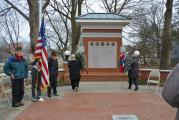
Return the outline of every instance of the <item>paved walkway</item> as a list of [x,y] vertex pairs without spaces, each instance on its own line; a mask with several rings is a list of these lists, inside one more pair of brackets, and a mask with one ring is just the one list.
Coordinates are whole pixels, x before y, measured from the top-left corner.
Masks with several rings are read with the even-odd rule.
[[136,114],[140,120],[174,120],[176,110],[167,105],[160,95],[161,91],[157,94],[154,93],[154,88],[149,89],[144,86],[140,86],[140,89],[137,93],[132,90],[129,91],[126,87],[127,87],[127,83],[123,82],[84,82],[80,84],[80,92],[71,92],[70,86],[59,87],[60,95],[59,97],[53,97],[48,99],[44,102],[39,103],[33,103],[27,99],[29,98],[25,96],[25,102],[26,106],[19,108],[7,109],[7,106],[0,105],[0,120],[26,120],[72,120],[70,119],[77,120],[111,120],[113,114]]

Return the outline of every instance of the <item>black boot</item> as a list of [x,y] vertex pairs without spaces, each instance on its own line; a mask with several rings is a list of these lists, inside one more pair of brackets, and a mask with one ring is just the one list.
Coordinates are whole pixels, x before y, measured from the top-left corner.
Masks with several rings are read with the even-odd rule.
[[20,107],[19,103],[15,103],[11,105],[13,106],[11,107]]
[[135,88],[134,91],[138,91],[138,88]]

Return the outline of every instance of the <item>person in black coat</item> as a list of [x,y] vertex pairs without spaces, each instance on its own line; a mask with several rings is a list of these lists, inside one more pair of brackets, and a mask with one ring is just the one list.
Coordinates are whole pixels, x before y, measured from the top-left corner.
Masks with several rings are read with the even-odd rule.
[[55,51],[52,51],[51,53],[51,57],[48,58],[48,64],[50,79],[49,77],[50,85],[48,88],[48,97],[51,97],[51,89],[53,89],[53,94],[56,96],[58,96],[57,91],[56,87],[57,89],[57,84],[58,70],[58,64],[57,55]]
[[80,79],[81,78],[80,71],[81,70],[80,63],[81,62],[77,61],[74,54],[73,53],[70,57],[68,64],[69,71],[70,75],[71,82],[72,90],[78,91]]
[[132,58],[131,67],[129,71],[128,72],[129,81],[129,85],[128,89],[131,89],[133,82],[135,85],[135,91],[139,90],[138,89],[138,82],[137,78],[139,77],[139,52],[137,51],[135,51]]

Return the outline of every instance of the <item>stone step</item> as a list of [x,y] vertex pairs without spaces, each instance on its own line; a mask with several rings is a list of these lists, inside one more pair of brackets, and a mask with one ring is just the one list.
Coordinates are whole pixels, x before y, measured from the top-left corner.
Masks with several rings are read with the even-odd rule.
[[[119,74],[115,73],[104,73],[106,74],[102,73],[104,74],[98,73],[90,73],[88,74],[84,73],[86,74],[81,74],[81,81],[114,81],[127,80],[127,75],[126,74],[124,75],[125,74],[122,75],[118,73]],[[68,73],[64,75],[65,80],[69,80],[69,74]]]

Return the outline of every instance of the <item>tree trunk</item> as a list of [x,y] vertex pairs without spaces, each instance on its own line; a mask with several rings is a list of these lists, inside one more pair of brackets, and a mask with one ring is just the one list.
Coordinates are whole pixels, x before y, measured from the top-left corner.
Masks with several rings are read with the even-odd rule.
[[160,69],[168,69],[170,64],[170,60],[172,48],[171,30],[172,13],[173,4],[173,0],[167,0],[166,7],[165,17],[164,26],[163,34],[162,47],[161,53],[160,64]]
[[39,10],[38,1],[36,0],[28,0],[29,10],[29,20],[30,32],[30,36],[31,42],[30,44],[31,52],[34,52],[35,51],[35,47],[37,39],[38,39],[39,25]]
[[[78,13],[78,16],[81,15],[81,9],[83,0],[78,0],[78,3],[76,4],[74,0],[72,0],[72,7],[71,16],[71,20],[72,34],[72,46],[71,44],[72,48],[71,53],[74,54],[77,50],[78,44],[80,37],[80,33],[81,27],[77,25],[76,21],[75,17],[76,19],[76,13],[77,11]],[[77,10],[77,6],[78,6],[78,12]]]
[[161,49],[160,51],[161,46],[159,38],[157,38],[157,56],[155,57],[160,58],[161,54]]
[[71,53],[73,54],[77,51],[78,41],[79,41],[77,37],[77,30],[78,28],[76,23],[75,18],[71,18],[71,22],[72,32],[72,40],[71,44],[72,48]]
[[[34,52],[35,51],[35,47],[38,37],[40,24],[39,26],[39,5],[38,0],[27,0],[29,7],[29,20],[28,20],[30,28],[30,39],[31,43],[30,44],[31,52]],[[45,10],[48,5],[50,1],[51,0],[46,0],[42,7],[42,12]]]
[[[30,38],[31,44],[30,42],[31,52],[34,52],[35,51],[35,47],[37,39],[38,39],[39,27],[39,7],[38,0],[27,0],[29,8],[29,17],[24,13],[16,6],[13,3],[8,0],[3,0],[6,2],[14,9],[20,14],[29,22],[30,30]],[[42,8],[42,11],[45,10],[45,9],[48,5],[50,1],[51,0],[46,0]]]

